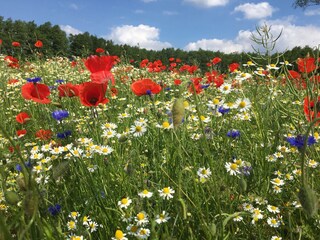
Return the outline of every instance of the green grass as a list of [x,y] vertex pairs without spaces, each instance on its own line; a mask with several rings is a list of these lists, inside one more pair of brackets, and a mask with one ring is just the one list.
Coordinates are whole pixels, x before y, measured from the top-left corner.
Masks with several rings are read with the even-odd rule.
[[[110,102],[103,106],[92,108],[82,106],[78,98],[59,98],[56,90],[52,90],[50,96],[52,104],[41,104],[25,100],[21,95],[21,86],[26,83],[27,78],[40,77],[47,86],[59,86],[54,80],[61,79],[74,84],[90,81],[89,73],[79,58],[77,67],[73,68],[67,58],[34,61],[30,65],[24,64],[18,69],[10,69],[5,61],[0,60],[1,152],[0,239],[74,239],[70,236],[81,236],[85,239],[111,239],[119,229],[130,239],[136,239],[127,228],[131,224],[137,224],[137,213],[145,212],[149,221],[138,226],[140,233],[150,234],[149,239],[271,239],[274,235],[286,239],[316,239],[320,230],[319,215],[309,216],[299,203],[298,192],[302,187],[301,160],[305,161],[304,175],[308,185],[318,193],[320,189],[319,166],[312,168],[309,160],[319,161],[319,143],[300,149],[293,147],[286,141],[286,137],[306,134],[310,124],[303,113],[303,99],[308,95],[317,95],[317,91],[310,91],[312,82],[307,89],[297,90],[287,79],[287,84],[281,84],[282,74],[286,72],[284,66],[273,72],[269,78],[254,74],[255,67],[241,67],[242,73],[251,73],[252,77],[242,82],[241,86],[235,86],[229,94],[224,94],[212,85],[197,95],[189,93],[187,88],[192,77],[203,77],[202,84],[206,81],[204,73],[196,72],[193,76],[183,73],[179,75],[169,72],[151,73],[142,68],[125,71],[126,63],[120,63],[113,69],[119,95],[111,98],[111,91],[106,92]],[[152,96],[135,97],[130,88],[131,82],[140,78],[150,78],[165,85],[160,93]],[[223,116],[207,105],[216,98],[226,104],[235,103],[239,99],[248,99],[252,106],[243,112],[236,106]],[[178,98],[184,100],[183,121],[177,128],[164,129],[156,126],[171,121],[174,101]],[[141,117],[145,121],[146,132],[136,138],[130,130]],[[115,130],[119,135],[111,138],[103,137],[102,126],[108,123],[117,124]],[[69,111],[69,116],[59,123],[51,115],[57,108]],[[35,134],[40,129],[49,129],[54,133],[50,140],[36,139]],[[22,125],[16,122],[15,117],[19,112],[27,112],[31,117],[29,121]],[[173,198],[163,199],[158,192],[168,187],[174,189]],[[159,225],[155,220],[164,210],[171,219]],[[200,178],[196,171],[204,167],[213,173],[207,178]],[[318,200],[305,193],[304,200],[312,208]],[[127,208],[120,208],[118,204],[124,197],[133,200]],[[57,139],[56,134],[70,129],[72,135],[64,139]],[[277,177],[284,182],[277,194],[274,190],[274,181]],[[225,82],[230,84],[239,74],[226,73]],[[113,151],[109,154],[100,153],[98,146],[110,146]],[[233,129],[239,130],[240,136],[236,138],[227,137],[227,132]],[[145,189],[153,193],[151,198],[141,198],[138,194]],[[58,203],[62,208],[53,216],[48,209]],[[97,227],[93,229],[82,221],[86,215]],[[19,139],[15,133],[20,129],[27,129],[27,134]],[[310,135],[317,137],[318,126],[311,125]],[[229,163],[234,167],[235,175],[231,175],[225,167]],[[8,79],[19,79],[16,85],[8,85]],[[172,83],[177,77],[183,81],[178,87]],[[250,170],[249,176],[241,173],[244,168]],[[273,206],[279,211],[274,213],[267,209]],[[71,220],[75,222],[75,228],[70,230]],[[52,151],[60,147],[61,152],[57,154]],[[43,146],[48,146],[51,151],[44,151]],[[71,212],[77,212],[76,217],[71,217]],[[272,218],[276,227],[270,226]],[[18,172],[17,163],[23,169]],[[76,150],[82,152],[78,158]],[[120,118],[125,112],[128,117]],[[89,139],[86,143],[79,139]],[[15,145],[13,152],[8,150]],[[252,216],[260,211],[256,218]]]

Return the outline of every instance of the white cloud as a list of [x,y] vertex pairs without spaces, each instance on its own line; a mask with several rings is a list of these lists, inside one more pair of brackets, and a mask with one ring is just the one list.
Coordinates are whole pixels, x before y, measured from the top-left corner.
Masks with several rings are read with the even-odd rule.
[[315,8],[317,9],[310,9],[306,10],[304,14],[307,16],[311,16],[320,15],[320,8]]
[[134,13],[137,14],[143,14],[144,12],[144,10],[140,9],[134,10]]
[[245,18],[248,19],[260,19],[272,16],[272,14],[276,9],[271,6],[268,2],[263,2],[255,4],[253,3],[247,3],[239,5],[236,8],[235,6],[234,12],[241,12],[243,13]]
[[163,14],[169,16],[178,15],[178,12],[174,11],[166,11],[166,10],[162,12]]
[[69,6],[70,8],[74,10],[78,10],[79,8],[75,3],[71,3]]
[[184,2],[193,4],[194,5],[201,7],[207,8],[219,6],[223,6],[227,4],[228,4],[229,0],[184,0]]
[[72,27],[73,26],[67,25],[59,25],[60,29],[66,32],[68,36],[70,34],[75,35],[80,34],[83,32],[77,29]]
[[112,40],[116,43],[121,44],[127,44],[133,46],[138,46],[142,48],[150,49],[155,50],[160,50],[164,48],[168,48],[173,46],[167,42],[163,42],[159,41],[159,35],[160,31],[158,28],[146,25],[141,24],[137,26],[129,25],[123,25],[112,29],[111,34],[107,38]]
[[[320,27],[312,25],[303,26],[299,26],[292,23],[292,18],[288,17],[290,18],[284,19],[280,19],[273,21],[261,22],[260,26],[266,25],[271,27],[271,33],[276,38],[282,30],[282,33],[279,39],[277,40],[275,50],[273,51],[283,52],[291,49],[297,46],[304,47],[308,45],[310,47],[317,47],[320,42]],[[251,39],[252,33],[256,35],[258,34],[254,31],[246,30],[242,30],[238,32],[238,35],[233,39],[202,39],[198,41],[190,43],[186,45],[185,50],[196,50],[200,48],[204,50],[220,51],[225,53],[240,52],[253,52],[252,45],[262,51],[264,50],[261,47],[256,45]]]

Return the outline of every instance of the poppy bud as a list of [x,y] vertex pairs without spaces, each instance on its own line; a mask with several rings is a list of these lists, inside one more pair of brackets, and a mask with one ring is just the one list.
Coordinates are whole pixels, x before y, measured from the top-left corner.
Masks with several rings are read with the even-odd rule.
[[318,211],[318,200],[315,192],[306,184],[303,184],[305,185],[301,187],[298,195],[300,202],[305,212],[308,216],[312,217],[316,215]]
[[183,99],[179,98],[180,99],[176,99],[173,105],[172,110],[173,124],[175,128],[179,126],[181,123],[183,119],[185,112],[184,103]]
[[242,193],[246,192],[247,188],[247,182],[242,176],[239,180],[238,185],[239,183],[239,189],[241,193]]
[[64,161],[57,165],[58,166],[53,167],[53,179],[56,180],[57,180],[65,174],[69,168],[69,163],[68,161]]
[[121,135],[118,140],[118,141],[122,143],[127,141],[128,137],[124,135]]
[[23,176],[19,176],[16,180],[16,182],[18,186],[21,191],[26,191],[27,189],[26,183],[25,182]]
[[25,196],[23,204],[24,208],[24,210],[27,216],[32,217],[34,214],[38,209],[38,197],[35,192],[31,191],[27,191]]
[[11,191],[7,191],[5,194],[5,198],[6,202],[12,205],[16,205],[19,201],[20,200],[19,195],[15,192]]
[[209,227],[210,232],[212,236],[215,236],[217,231],[216,226],[216,224],[212,222]]

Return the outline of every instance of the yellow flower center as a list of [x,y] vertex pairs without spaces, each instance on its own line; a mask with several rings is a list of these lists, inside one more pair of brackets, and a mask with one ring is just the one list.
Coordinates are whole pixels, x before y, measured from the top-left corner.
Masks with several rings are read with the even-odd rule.
[[205,169],[204,168],[201,172],[203,175],[207,174],[207,170]]
[[213,98],[213,102],[215,105],[219,104],[220,100],[216,98],[214,100]]
[[165,121],[164,123],[163,121],[162,127],[164,128],[168,128],[170,126],[169,122]]
[[168,187],[164,187],[166,188],[163,188],[163,193],[165,194],[169,194],[170,192],[169,188]]
[[140,126],[136,126],[135,128],[136,132],[141,132],[142,131],[142,127]]
[[123,198],[121,201],[122,204],[124,205],[128,203],[128,199],[127,198]]
[[238,165],[236,163],[232,163],[230,166],[230,169],[234,170],[234,171],[238,169]]
[[117,230],[115,234],[115,238],[118,240],[122,239],[124,236],[123,232],[121,230]]
[[242,108],[246,107],[246,102],[242,101],[239,103],[239,107]]
[[145,217],[144,213],[141,212],[137,214],[137,216],[138,220],[142,220],[146,218]]
[[223,87],[223,90],[227,91],[228,89],[229,91],[229,86],[227,85]]
[[149,191],[145,189],[145,191],[144,189],[142,193],[145,195],[146,195],[150,192]]

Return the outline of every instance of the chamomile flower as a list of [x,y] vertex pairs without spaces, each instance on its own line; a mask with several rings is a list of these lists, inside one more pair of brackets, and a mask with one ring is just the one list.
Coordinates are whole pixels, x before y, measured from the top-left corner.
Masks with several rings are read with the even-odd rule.
[[281,179],[277,177],[277,178],[272,179],[271,182],[272,184],[277,186],[281,186],[285,184],[284,182],[285,181]]
[[273,217],[269,217],[267,220],[268,225],[275,228],[279,227],[281,223],[278,219]]
[[274,192],[277,193],[281,193],[282,192],[282,188],[276,185],[273,185],[272,187]]
[[84,239],[82,235],[80,236],[72,234],[71,234],[68,239],[69,240],[83,240]]
[[232,88],[231,84],[227,83],[224,83],[219,87],[219,91],[224,94],[229,94],[231,92]]
[[112,138],[116,136],[117,132],[115,130],[111,129],[105,129],[103,132],[102,137],[105,137],[109,139],[110,138]]
[[235,222],[239,222],[243,220],[243,218],[240,214],[236,214],[233,218],[234,223]]
[[251,212],[254,208],[253,208],[252,204],[247,203],[243,203],[242,206],[242,207],[244,210],[245,211]]
[[211,121],[210,117],[206,116],[208,117],[201,115],[200,118],[201,121],[205,123],[209,123]]
[[161,124],[156,124],[156,127],[164,129],[172,129],[173,128],[173,124],[171,124],[167,121],[165,121],[160,125]]
[[149,224],[148,214],[147,216],[146,212],[142,211],[138,213],[135,218],[136,224],[139,226],[145,226],[148,222]]
[[77,218],[79,215],[79,213],[75,211],[72,212],[67,216],[73,219],[77,219]]
[[263,213],[262,215],[263,211],[262,211],[258,208],[253,208],[251,212],[252,212],[252,218],[255,219],[262,219],[263,217]]
[[153,193],[148,191],[149,190],[145,189],[143,191],[138,193],[138,195],[142,198],[148,198],[152,197]]
[[209,168],[202,167],[198,169],[197,174],[200,178],[208,178],[210,177],[212,173],[210,169],[211,168]]
[[115,240],[128,240],[128,238],[124,237],[127,235],[120,230],[116,230],[115,235],[115,236],[110,239]]
[[147,130],[146,126],[139,123],[139,124],[132,125],[130,129],[130,132],[134,135],[132,136],[138,137],[142,136]]
[[112,153],[113,152],[113,148],[112,148],[109,146],[108,145],[104,146],[103,145],[101,146],[100,147],[99,153],[103,155],[108,155]]
[[246,61],[248,62],[242,65],[246,67],[252,66],[255,66],[255,64],[251,61]]
[[70,153],[75,157],[81,157],[83,152],[83,150],[79,148],[74,148],[70,150]]
[[276,70],[277,70],[280,68],[275,65],[277,64],[270,64],[265,67],[269,70],[273,70],[271,69]]
[[68,230],[75,230],[77,226],[76,223],[77,222],[72,220],[67,222],[67,226]]
[[280,213],[280,211],[278,207],[271,205],[267,205],[267,210],[272,213]]
[[148,121],[149,120],[144,118],[140,118],[134,121],[135,126],[136,125],[146,125]]
[[310,159],[310,161],[309,159],[307,163],[308,165],[308,166],[312,168],[316,168],[319,164],[320,163],[314,160],[315,159]]
[[142,228],[138,229],[136,236],[141,239],[147,239],[150,235],[150,230],[146,228]]
[[174,191],[171,187],[164,187],[163,189],[159,190],[158,190],[160,197],[162,197],[164,199],[169,199],[173,198],[173,194],[175,193],[175,189]]
[[271,240],[282,240],[282,237],[277,236],[273,236],[272,235]]
[[225,165],[225,167],[227,171],[230,175],[236,175],[240,174],[239,165],[237,163],[231,162],[227,162]]
[[126,229],[127,230],[129,235],[133,236],[137,236],[139,228],[138,226],[133,224],[129,224]]
[[125,197],[123,198],[119,201],[118,202],[118,206],[121,208],[127,209],[130,205],[132,202],[132,201],[129,197]]
[[241,112],[245,112],[251,108],[251,103],[249,99],[247,98],[240,98],[236,100],[235,105],[238,109]]
[[168,213],[164,211],[162,211],[162,213],[156,216],[156,221],[155,219],[156,223],[157,223],[159,224],[167,222],[170,218]]

